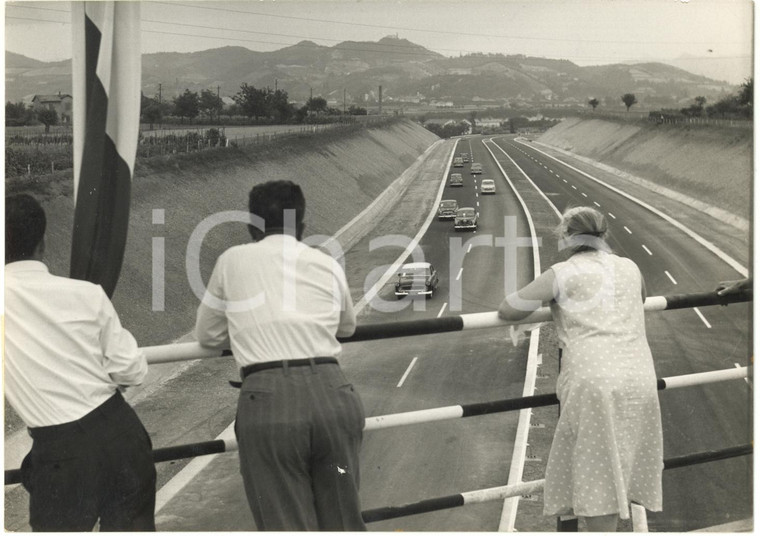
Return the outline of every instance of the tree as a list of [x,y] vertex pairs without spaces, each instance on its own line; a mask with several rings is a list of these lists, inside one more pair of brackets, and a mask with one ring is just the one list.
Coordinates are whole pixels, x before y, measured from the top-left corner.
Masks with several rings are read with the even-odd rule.
[[174,107],[174,114],[184,119],[186,117],[192,120],[199,115],[199,97],[197,92],[192,92],[187,88],[183,94],[173,99]]
[[42,109],[37,112],[37,120],[45,125],[45,133],[49,133],[50,126],[58,124],[59,119],[58,115],[56,111],[51,109]]
[[473,110],[469,113],[469,117],[472,125],[474,127],[476,123],[477,113],[477,111]]
[[21,126],[29,124],[33,116],[32,110],[26,107],[26,105],[22,102],[12,103],[8,101],[5,107],[5,122],[6,126]]
[[206,115],[212,120],[219,115],[223,108],[223,101],[218,95],[210,90],[206,89],[201,91],[198,107],[200,111]]
[[739,104],[741,105],[748,106],[751,111],[753,104],[753,78],[748,78],[742,83],[738,97]]
[[266,104],[267,91],[263,89],[258,89],[253,86],[249,86],[247,83],[243,83],[240,88],[239,92],[233,96],[233,100],[240,105],[241,110],[247,117],[256,119],[267,115]]
[[326,100],[322,97],[313,97],[308,100],[306,104],[307,110],[314,113],[327,112],[327,104]]
[[295,114],[294,106],[288,100],[288,95],[286,91],[279,89],[273,92],[267,87],[266,103],[272,117],[278,122],[286,122]]
[[160,123],[163,118],[163,114],[162,107],[155,101],[148,104],[143,108],[142,113],[142,121],[148,123],[150,126],[150,130],[152,130],[155,123]]
[[691,117],[699,117],[703,115],[704,110],[704,106],[707,100],[704,96],[699,96],[694,99],[696,101],[687,108],[680,109],[680,112],[684,115]]
[[598,99],[596,98],[591,98],[588,102],[589,105],[595,110],[596,108],[600,103]]
[[[347,112],[350,115],[367,115],[367,109],[363,107],[359,107],[354,105],[350,105]],[[420,121],[423,123],[424,125],[424,121]]]
[[629,111],[631,106],[632,106],[637,103],[637,100],[635,95],[631,93],[625,93],[621,98],[621,99],[624,103],[626,107],[626,110]]

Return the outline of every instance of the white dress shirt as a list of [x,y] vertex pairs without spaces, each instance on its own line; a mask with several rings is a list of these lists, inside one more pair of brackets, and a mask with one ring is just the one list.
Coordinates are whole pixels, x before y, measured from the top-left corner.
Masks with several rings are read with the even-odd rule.
[[220,256],[211,275],[206,293],[197,313],[195,333],[200,345],[217,348],[231,347],[239,367],[260,362],[326,356],[337,356],[340,352],[340,344],[336,337],[354,334],[356,319],[345,274],[339,263],[318,249],[312,248],[287,235],[275,234],[253,243],[232,247]]
[[29,427],[56,425],[79,419],[100,405],[115,393],[118,385],[138,385],[147,374],[147,363],[133,336],[122,327],[112,304],[101,287],[92,283],[51,275],[44,263],[37,261],[19,261],[5,265],[5,345],[4,378],[6,398]]

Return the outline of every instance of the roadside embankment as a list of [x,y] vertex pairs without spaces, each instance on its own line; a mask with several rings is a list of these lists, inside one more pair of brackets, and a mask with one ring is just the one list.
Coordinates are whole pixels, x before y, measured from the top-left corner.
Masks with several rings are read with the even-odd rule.
[[[186,256],[189,250],[188,265],[206,280],[218,255],[229,247],[249,240],[246,225],[223,217],[202,239],[202,243],[191,244],[191,234],[205,218],[227,211],[247,211],[247,193],[254,184],[277,179],[289,179],[301,185],[307,200],[306,235],[332,235],[359,214],[414,163],[439,138],[422,127],[409,121],[402,121],[385,127],[358,131],[346,136],[328,134],[291,141],[282,146],[272,146],[265,151],[247,152],[245,148],[194,154],[192,158],[153,159],[138,167],[134,178],[129,233],[121,276],[113,299],[124,325],[133,332],[141,345],[164,344],[192,329],[198,301],[189,283]],[[43,201],[48,213],[47,260],[53,273],[64,275],[68,273],[73,212],[72,196],[60,195]],[[154,267],[154,246],[164,250],[163,266]],[[154,238],[163,238],[163,245],[154,245]],[[162,302],[164,310],[153,310]]]
[[593,161],[629,182],[645,186],[659,194],[687,204],[743,231],[748,231],[752,204],[752,170],[753,136],[750,129],[640,123],[620,123],[602,120],[570,118],[565,120],[539,137],[537,141]]

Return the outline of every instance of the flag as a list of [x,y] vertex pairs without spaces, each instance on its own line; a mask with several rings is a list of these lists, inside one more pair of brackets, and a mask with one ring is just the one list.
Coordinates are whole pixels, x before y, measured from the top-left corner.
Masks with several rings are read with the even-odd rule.
[[138,1],[88,1],[72,3],[73,52],[72,57],[73,95],[74,180],[75,207],[70,272],[72,278],[87,280],[101,285],[110,298],[114,292],[123,260],[128,228],[131,185],[138,139],[141,92],[141,58]]

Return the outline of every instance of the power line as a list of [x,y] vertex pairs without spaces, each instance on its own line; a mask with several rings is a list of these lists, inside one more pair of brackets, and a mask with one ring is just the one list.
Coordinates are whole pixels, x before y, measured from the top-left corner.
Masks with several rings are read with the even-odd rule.
[[[169,2],[155,1],[151,3],[198,9],[210,10],[218,12],[225,12],[269,17],[313,22],[339,24],[344,25],[375,28],[386,30],[400,30],[416,32],[430,33],[449,36],[452,32],[419,28],[389,26],[330,19],[318,19],[310,17],[302,17],[291,15],[279,15],[255,11],[237,10],[227,8],[202,6],[177,2]],[[457,30],[456,34],[462,36],[498,38],[544,41],[571,42],[636,44],[690,44],[694,45],[713,44],[715,41],[706,41],[702,42],[694,41],[685,42],[681,41],[641,41],[578,39],[573,39],[525,36],[502,34],[470,33]]]

